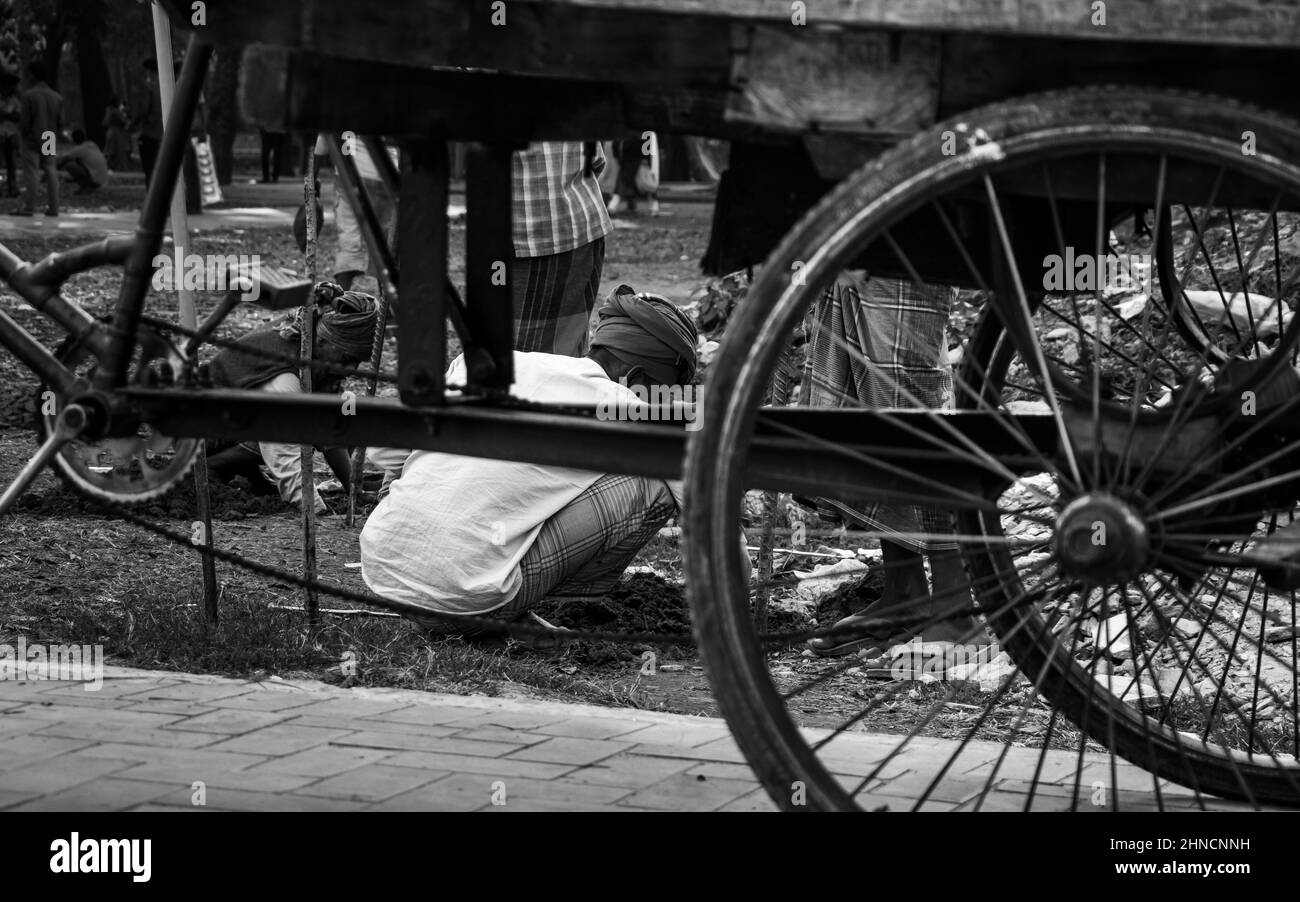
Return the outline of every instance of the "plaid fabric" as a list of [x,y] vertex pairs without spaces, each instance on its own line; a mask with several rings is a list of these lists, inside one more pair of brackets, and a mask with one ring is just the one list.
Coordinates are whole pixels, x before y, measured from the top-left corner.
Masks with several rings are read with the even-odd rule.
[[524,613],[548,596],[601,597],[613,588],[635,556],[677,510],[677,505],[665,482],[638,476],[605,474],[546,522],[520,564],[522,583],[514,599],[491,614],[504,619]]
[[[807,406],[887,408],[939,408],[953,406],[952,370],[947,358],[947,325],[955,292],[947,286],[917,286],[914,282],[877,278],[861,282],[845,275],[811,308],[806,327],[809,348],[799,402]],[[894,533],[944,533],[952,531],[951,514],[919,505],[823,498],[818,501],[874,528]],[[935,551],[957,547],[951,542],[898,537],[894,541],[918,551]]]
[[511,288],[514,319],[515,350],[543,352],[576,357],[584,356],[588,350],[590,318],[596,302],[603,268],[604,238],[599,238],[574,250],[540,257],[520,257],[511,262]]
[[606,164],[602,148],[597,142],[591,175],[586,174],[586,160],[582,142],[534,142],[527,149],[514,153],[512,163],[512,208],[514,249],[518,257],[540,257],[574,250],[606,236],[612,228],[597,179]]

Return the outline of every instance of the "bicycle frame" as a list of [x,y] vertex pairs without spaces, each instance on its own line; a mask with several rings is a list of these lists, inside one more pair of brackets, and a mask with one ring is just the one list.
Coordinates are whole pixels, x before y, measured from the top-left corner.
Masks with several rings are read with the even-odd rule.
[[[589,414],[507,409],[512,373],[510,286],[470,277],[464,305],[455,295],[446,272],[448,168],[445,140],[405,143],[400,180],[378,142],[372,155],[385,182],[398,193],[398,245],[423,251],[408,255],[400,272],[351,159],[330,142],[341,191],[355,210],[380,271],[383,290],[396,292],[399,281],[406,301],[397,305],[399,405],[391,400],[356,399],[348,414],[334,397],[270,395],[254,391],[139,388],[128,384],[127,376],[146,295],[212,47],[192,37],[136,235],[109,239],[53,255],[32,266],[0,245],[0,275],[29,303],[87,346],[100,362],[92,385],[80,380],[13,319],[0,311],[0,342],[63,396],[78,400],[98,413],[100,434],[124,434],[145,420],[167,435],[319,444],[405,447],[561,466],[679,479],[686,438],[682,423],[600,421]],[[945,449],[944,432],[955,429],[1014,473],[1033,466],[1034,456],[987,412],[945,416],[943,425],[923,411],[855,412],[772,410],[761,417],[746,466],[753,486],[788,491],[825,491],[829,483],[879,499],[960,506],[988,475],[967,453]],[[493,261],[510,260],[510,145],[471,145],[467,183],[468,273],[491,273]],[[59,293],[60,282],[72,273],[107,264],[123,265],[124,275],[111,326],[101,323]],[[443,382],[446,316],[454,321],[469,363],[469,392],[448,399]],[[1048,415],[1016,418],[1040,454],[1053,455],[1059,438]]]

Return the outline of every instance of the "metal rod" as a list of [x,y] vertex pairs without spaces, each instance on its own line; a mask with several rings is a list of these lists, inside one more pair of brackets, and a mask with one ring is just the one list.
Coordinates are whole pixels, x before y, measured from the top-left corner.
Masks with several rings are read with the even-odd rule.
[[[219,613],[214,557],[212,553],[214,541],[205,444],[200,445],[193,472],[196,500],[196,513],[202,528],[201,576],[203,585],[205,622],[209,628],[216,625]],[[193,107],[188,108],[190,115],[177,119],[178,111],[174,104],[175,87],[170,26],[167,14],[156,2],[152,7],[158,76],[158,86],[164,118],[164,135],[174,131],[182,134],[188,144]],[[173,178],[170,205],[170,213],[174,251],[178,265],[173,269],[180,324],[189,330],[197,327],[197,314],[194,291],[185,287],[180,275],[188,241],[188,222],[186,205],[181,180]]]
[[[300,449],[300,489],[302,520],[303,573],[306,579],[314,584],[317,575],[316,556],[316,529],[315,516],[316,494],[314,475],[314,444],[301,444]],[[318,241],[316,217],[317,194],[316,190],[317,168],[315,155],[310,153],[304,180],[304,189],[306,209],[306,270],[313,285],[317,282],[318,266]],[[313,291],[302,306],[300,356],[306,362],[300,369],[300,380],[303,393],[309,396],[313,390],[311,362],[314,350],[314,310],[315,296]],[[309,624],[315,626],[319,619],[319,601],[316,589],[309,585],[305,590],[305,605]]]
[[75,404],[69,404],[60,414],[56,422],[54,430],[34,455],[25,465],[0,497],[0,516],[4,515],[39,475],[62,447],[69,441],[77,437],[86,428],[87,418],[85,409]]
[[212,48],[195,37],[191,37],[169,119],[173,127],[165,128],[152,181],[149,185],[131,253],[124,266],[124,275],[113,320],[114,334],[94,380],[98,389],[111,390],[125,384],[134,349],[136,332],[153,271],[153,261],[159,251],[168,208],[189,140],[189,124],[197,105]]

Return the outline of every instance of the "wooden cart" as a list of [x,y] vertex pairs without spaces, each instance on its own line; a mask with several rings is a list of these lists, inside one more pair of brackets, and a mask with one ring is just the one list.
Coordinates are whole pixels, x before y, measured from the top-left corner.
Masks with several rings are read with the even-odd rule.
[[[783,808],[863,805],[953,696],[912,722],[854,788],[837,777],[834,740],[892,705],[893,685],[825,734],[803,732],[791,706],[838,669],[796,685],[771,673],[750,615],[750,590],[731,540],[747,491],[927,505],[953,513],[952,526],[924,538],[959,548],[979,611],[1017,666],[956,752],[981,731],[999,699],[1028,686],[1017,724],[1040,693],[1097,742],[1165,777],[1206,792],[1260,801],[1300,804],[1296,699],[1273,670],[1294,675],[1295,650],[1265,640],[1265,625],[1295,619],[1297,541],[1286,520],[1300,498],[1296,421],[1293,212],[1300,208],[1300,138],[1286,66],[1300,59],[1300,6],[1285,2],[1001,0],[402,0],[364,5],[347,0],[210,0],[201,13],[179,0],[163,2],[195,35],[176,103],[186,120],[211,48],[245,47],[242,100],[247,120],[263,127],[389,138],[402,146],[400,170],[383,173],[399,193],[398,259],[385,244],[347,160],[334,157],[398,305],[398,403],[364,402],[346,419],[329,399],[276,399],[132,381],[129,344],[99,333],[47,287],[76,266],[123,262],[126,270],[116,335],[138,331],[148,261],[157,250],[165,196],[151,192],[138,241],[31,269],[0,254],[0,272],[56,320],[87,335],[100,362],[92,391],[45,358],[0,317],[0,339],[47,379],[74,414],[49,425],[85,440],[147,424],[167,435],[397,445],[663,477],[683,475],[689,484],[685,550],[695,627],[718,701],[750,763]],[[688,442],[672,425],[612,422],[511,404],[510,293],[486,274],[510,254],[510,153],[530,141],[611,139],[644,129],[725,138],[756,152],[724,180],[723,195],[757,201],[729,225],[720,259],[765,264],[731,326],[706,388],[705,428]],[[771,394],[817,364],[792,365],[791,339],[843,295],[843,272],[863,270],[907,287],[911,304],[953,303],[940,284],[965,288],[966,314],[954,315],[943,360],[911,368],[948,370],[951,412],[938,413],[910,382],[889,410],[862,403],[832,409]],[[1147,291],[1119,296],[1098,282],[1063,290],[1043,280],[1050,256],[1092,252],[1097,266],[1119,249],[1148,258]],[[447,141],[469,141],[466,298],[447,287]],[[1138,637],[1126,687],[1097,679],[1117,635],[1078,651],[1079,624],[1119,619]],[[447,319],[454,323],[470,362],[469,384],[449,395],[443,379]],[[1253,663],[1253,700],[1225,692],[1228,667]],[[1213,656],[1172,626],[1198,610]],[[1142,664],[1177,670],[1186,679],[1146,686]],[[169,133],[159,171],[175,174],[180,140]],[[1206,292],[1222,300],[1222,318],[1203,315]],[[943,766],[919,795],[923,804],[950,768]],[[73,470],[54,442],[44,458]]]

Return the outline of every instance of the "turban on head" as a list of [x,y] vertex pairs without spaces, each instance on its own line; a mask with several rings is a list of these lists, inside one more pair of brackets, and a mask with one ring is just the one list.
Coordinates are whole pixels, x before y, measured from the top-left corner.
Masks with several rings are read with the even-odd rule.
[[597,311],[598,319],[591,342],[592,348],[603,347],[630,366],[639,366],[657,383],[667,385],[689,382],[694,378],[697,367],[696,347],[697,330],[690,318],[666,298],[648,293],[638,294],[627,285],[619,285]]
[[[366,360],[371,353],[378,316],[378,302],[372,295],[350,290],[346,291],[335,283],[321,282],[313,289],[317,307],[316,334],[351,359]],[[293,340],[301,335],[301,309],[282,324],[279,330],[282,338]]]

